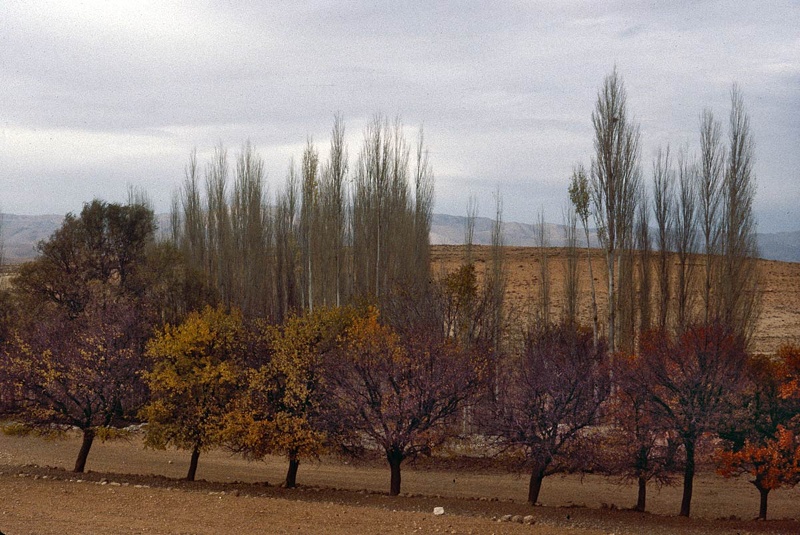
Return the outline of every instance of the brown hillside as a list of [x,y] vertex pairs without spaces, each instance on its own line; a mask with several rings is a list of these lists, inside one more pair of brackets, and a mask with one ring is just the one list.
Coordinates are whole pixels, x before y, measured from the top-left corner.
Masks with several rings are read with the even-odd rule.
[[[790,343],[800,344],[800,263],[759,260],[764,290],[761,312],[755,332],[753,350],[758,353],[773,353],[781,344]],[[506,247],[506,261],[509,271],[508,302],[521,317],[528,317],[538,295],[539,273],[539,249],[530,247]],[[551,296],[553,317],[560,317],[563,305],[563,277],[566,261],[566,249],[551,247],[548,251],[548,262],[551,272]],[[434,274],[451,271],[463,262],[464,246],[433,246],[431,256],[432,266]],[[606,305],[607,288],[604,253],[595,248],[591,254],[601,322]],[[590,317],[591,297],[585,251],[581,251],[579,266],[580,288],[579,305],[581,322],[590,325]],[[473,255],[478,273],[483,273],[490,256],[490,246],[474,246]]]
[[[764,292],[761,310],[754,338],[754,351],[760,353],[772,353],[781,345],[787,343],[800,344],[800,263],[765,260],[759,260],[763,282]],[[538,295],[539,273],[539,249],[530,247],[506,247],[506,260],[509,270],[508,304],[523,318],[529,315]],[[549,248],[548,261],[551,272],[552,317],[560,317],[563,305],[563,273],[566,259],[565,248]],[[463,262],[464,246],[434,245],[431,252],[431,261],[434,276],[451,271]],[[592,261],[601,322],[606,304],[606,289],[605,258],[602,250],[592,249]],[[591,301],[585,251],[581,251],[579,263],[580,288],[579,305],[581,322],[589,326]],[[491,251],[490,246],[473,246],[473,253],[478,273],[483,273]],[[0,276],[0,289],[8,285],[8,273],[2,272]]]

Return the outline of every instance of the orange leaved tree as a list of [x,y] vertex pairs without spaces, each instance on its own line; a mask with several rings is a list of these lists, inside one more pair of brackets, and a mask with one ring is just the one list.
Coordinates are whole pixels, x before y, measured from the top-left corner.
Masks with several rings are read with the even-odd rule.
[[766,519],[767,513],[768,497],[769,491],[785,486],[794,486],[800,479],[800,438],[797,434],[783,426],[779,425],[773,438],[767,439],[759,442],[747,440],[742,448],[736,451],[726,450],[718,451],[716,455],[718,466],[718,472],[725,477],[729,477],[742,474],[749,474],[753,476],[752,484],[759,490],[760,498],[759,519]]
[[727,477],[745,474],[752,476],[751,481],[760,493],[759,518],[766,519],[769,492],[780,487],[790,487],[800,482],[800,437],[797,432],[800,410],[800,391],[797,387],[800,368],[800,347],[789,345],[779,348],[776,358],[758,357],[750,359],[748,370],[749,385],[744,394],[743,409],[721,435],[726,440],[715,455],[718,472]]

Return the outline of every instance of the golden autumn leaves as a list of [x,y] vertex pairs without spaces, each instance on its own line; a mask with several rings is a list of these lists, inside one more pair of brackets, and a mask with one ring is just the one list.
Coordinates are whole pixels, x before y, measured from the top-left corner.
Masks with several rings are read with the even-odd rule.
[[146,443],[153,447],[175,446],[193,451],[188,479],[194,478],[200,451],[221,444],[255,459],[271,454],[285,455],[290,462],[285,485],[294,487],[300,459],[316,457],[331,447],[353,453],[375,444],[386,453],[392,472],[392,493],[399,493],[399,464],[440,444],[453,433],[450,418],[479,385],[481,365],[449,340],[420,334],[403,336],[381,321],[377,309],[319,308],[302,316],[290,316],[282,325],[246,324],[239,313],[206,307],[202,312],[191,313],[181,325],[164,327],[148,344],[147,355],[152,361],[152,370],[143,374],[152,394],[141,415],[148,421]]

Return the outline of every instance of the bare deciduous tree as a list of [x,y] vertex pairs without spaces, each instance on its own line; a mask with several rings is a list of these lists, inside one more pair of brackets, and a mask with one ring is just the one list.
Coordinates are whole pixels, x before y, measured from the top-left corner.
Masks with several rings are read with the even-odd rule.
[[563,210],[563,225],[565,230],[566,256],[566,268],[564,272],[564,292],[565,304],[563,314],[563,320],[567,323],[573,323],[577,322],[578,306],[579,284],[577,232],[577,215],[573,206],[569,205]]
[[658,328],[663,330],[667,328],[670,297],[671,275],[671,254],[673,239],[674,215],[674,173],[671,162],[669,145],[663,150],[659,149],[658,154],[653,164],[653,177],[654,213],[657,226],[656,243],[658,248],[657,267],[658,291],[657,309],[658,313],[657,324]]
[[703,241],[704,265],[704,283],[703,290],[704,322],[708,323],[716,312],[716,307],[713,301],[712,288],[716,286],[719,267],[718,259],[720,232],[720,207],[725,151],[722,145],[721,124],[714,119],[713,112],[709,109],[704,109],[700,121],[700,169],[698,175],[698,209]]
[[301,197],[299,230],[300,238],[303,293],[301,301],[304,307],[313,312],[315,291],[315,271],[317,271],[317,242],[319,226],[319,179],[318,175],[319,155],[310,138],[303,153],[301,172]]
[[652,241],[649,224],[649,214],[650,208],[647,196],[643,194],[640,199],[637,212],[636,235],[637,246],[639,253],[639,334],[651,329],[652,319]]
[[433,179],[421,136],[417,146],[417,168],[413,196],[410,190],[409,150],[401,124],[398,120],[392,125],[381,116],[376,116],[365,131],[363,144],[358,160],[354,177],[352,229],[354,290],[357,295],[374,297],[379,300],[387,293],[400,286],[409,290],[423,288],[428,279],[427,250],[432,213]]
[[675,220],[675,238],[674,243],[678,259],[675,304],[676,313],[675,317],[677,329],[681,332],[690,324],[692,319],[690,315],[693,309],[694,297],[694,286],[695,270],[691,258],[696,251],[697,238],[696,197],[695,187],[696,179],[696,166],[690,161],[686,151],[682,150],[679,154],[678,161],[678,185],[677,208]]
[[591,202],[591,193],[587,176],[585,170],[582,165],[578,165],[573,171],[569,188],[569,192],[570,200],[574,208],[577,215],[580,219],[584,232],[586,243],[586,254],[591,293],[593,340],[596,345],[598,341],[599,331],[599,319],[591,255],[589,227],[588,223],[591,212],[590,208]]
[[723,186],[723,216],[721,250],[723,263],[720,280],[721,320],[749,338],[753,331],[760,301],[758,292],[759,278],[757,263],[756,223],[752,208],[756,187],[753,171],[754,147],[748,114],[744,106],[744,101],[738,86],[734,85],[731,91],[731,103],[728,157]]
[[234,272],[232,293],[233,300],[247,317],[263,317],[268,315],[271,310],[271,283],[270,270],[264,268],[271,246],[271,215],[265,201],[263,160],[259,157],[251,144],[246,142],[236,160],[236,171],[230,212],[233,247],[233,260],[231,266]]
[[298,245],[295,231],[298,199],[297,170],[293,161],[289,168],[284,191],[278,196],[274,227],[275,237],[275,272],[276,304],[275,317],[276,321],[281,322],[294,310],[300,307],[300,290],[297,278]]
[[591,188],[600,238],[606,252],[608,276],[608,309],[607,318],[609,346],[612,352],[616,350],[617,292],[617,256],[634,208],[640,177],[638,162],[639,158],[639,128],[628,116],[626,92],[622,80],[615,69],[606,78],[599,92],[592,118],[595,135],[594,143],[595,155],[592,160],[591,173]]
[[465,220],[465,261],[467,264],[472,263],[472,251],[474,243],[474,237],[475,225],[478,213],[478,206],[477,199],[474,195],[470,195],[467,207],[467,212]]
[[217,288],[223,303],[229,307],[233,305],[233,286],[232,267],[234,262],[232,246],[232,233],[228,200],[228,182],[229,172],[227,152],[221,145],[215,149],[213,157],[206,170],[206,221],[208,252],[207,263],[207,272],[212,285]]
[[325,304],[340,306],[346,301],[348,295],[346,275],[347,271],[347,200],[348,154],[344,139],[345,129],[341,116],[335,116],[331,137],[331,142],[328,162],[324,170],[321,188],[323,237],[321,241],[323,245],[323,252],[327,252],[330,269],[326,269],[325,284],[326,290],[324,294]]
[[551,287],[549,263],[548,258],[549,236],[547,232],[546,225],[543,212],[539,212],[537,218],[536,231],[536,244],[538,249],[539,265],[539,299],[535,321],[543,325],[548,325],[550,322],[551,298]]

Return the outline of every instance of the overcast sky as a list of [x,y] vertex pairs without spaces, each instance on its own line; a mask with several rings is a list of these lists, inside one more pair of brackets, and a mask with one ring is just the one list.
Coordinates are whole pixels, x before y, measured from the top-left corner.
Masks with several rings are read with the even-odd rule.
[[422,123],[436,178],[436,212],[464,215],[470,194],[477,196],[481,215],[492,215],[492,191],[501,189],[505,220],[531,223],[542,208],[548,221],[560,222],[570,171],[576,162],[589,163],[592,151],[591,115],[599,86],[615,64],[626,85],[630,112],[641,125],[643,174],[650,185],[652,159],[659,145],[697,149],[699,113],[709,106],[727,129],[730,87],[737,81],[744,96],[756,144],[757,212],[760,232],[800,229],[800,6],[797,1],[555,1],[499,2],[195,1],[3,1],[0,12],[0,206],[4,212],[22,214],[67,213],[95,197],[123,202],[129,185],[145,188],[159,211],[167,211],[172,192],[180,186],[190,152],[195,148],[202,164],[220,141],[232,155],[249,139],[265,160],[272,193],[284,182],[291,155],[298,157],[309,135],[325,155],[335,112],[345,119],[351,160],[357,155],[366,123],[377,113],[401,117],[412,139]]

